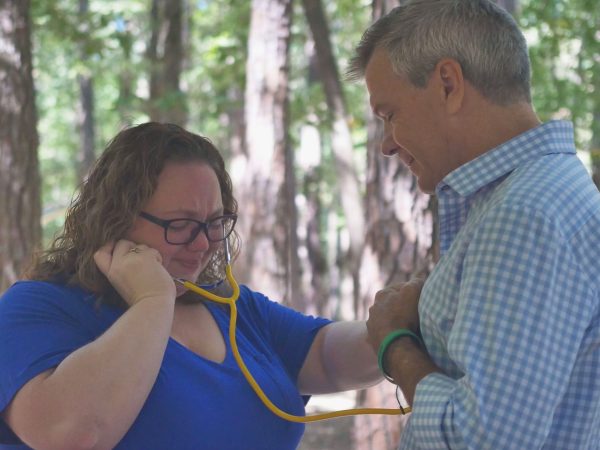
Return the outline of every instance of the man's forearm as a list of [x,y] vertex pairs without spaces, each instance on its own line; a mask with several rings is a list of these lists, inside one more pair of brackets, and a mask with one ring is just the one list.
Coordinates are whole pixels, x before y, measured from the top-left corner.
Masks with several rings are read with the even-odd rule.
[[442,371],[432,360],[424,349],[411,339],[407,337],[395,340],[388,348],[384,357],[383,365],[387,374],[392,377],[394,381],[401,389],[408,403],[412,406],[417,384],[426,376],[433,372],[442,373]]

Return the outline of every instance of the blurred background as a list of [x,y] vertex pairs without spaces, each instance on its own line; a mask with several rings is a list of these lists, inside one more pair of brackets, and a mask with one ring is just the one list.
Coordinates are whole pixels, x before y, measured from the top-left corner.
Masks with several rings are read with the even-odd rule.
[[[240,281],[297,310],[338,319],[365,318],[376,291],[394,280],[406,280],[415,270],[430,270],[437,258],[435,198],[418,193],[413,176],[395,159],[379,155],[380,126],[370,113],[365,85],[344,80],[345,68],[363,31],[371,22],[402,2],[398,0],[99,0],[0,0],[0,293],[15,281],[34,249],[45,247],[62,224],[65,210],[94,161],[112,136],[124,127],[150,120],[173,122],[210,138],[223,152],[240,206],[238,228],[243,240],[242,253],[233,270]],[[600,11],[596,0],[498,0],[521,24],[530,46],[534,106],[542,120],[557,118],[574,121],[579,154],[597,183],[600,178]],[[363,416],[309,424],[301,449],[394,449],[397,443],[403,418]],[[309,411],[360,406],[396,407],[394,388],[387,382],[368,390],[310,400]]]

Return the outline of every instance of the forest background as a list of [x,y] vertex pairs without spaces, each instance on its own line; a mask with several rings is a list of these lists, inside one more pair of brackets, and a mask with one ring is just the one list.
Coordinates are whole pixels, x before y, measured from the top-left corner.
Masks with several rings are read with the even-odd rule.
[[[33,251],[46,246],[63,223],[64,211],[93,162],[112,136],[125,126],[151,120],[175,122],[210,138],[223,152],[234,183],[235,193],[240,205],[238,226],[244,245],[234,273],[239,280],[279,301],[307,313],[347,320],[365,318],[375,292],[390,282],[407,279],[416,269],[431,269],[437,260],[435,198],[419,193],[412,175],[395,159],[382,158],[377,149],[381,128],[370,112],[365,86],[344,81],[344,70],[362,33],[371,22],[399,4],[400,0],[126,0],[0,0],[0,292],[14,282]],[[497,0],[516,17],[527,37],[532,61],[533,102],[542,120],[562,118],[574,121],[579,152],[597,183],[600,178],[600,10],[596,0]],[[301,449],[395,449],[403,418],[363,416],[308,425]],[[377,387],[322,402],[313,398],[313,407],[396,406],[393,386],[383,383]]]

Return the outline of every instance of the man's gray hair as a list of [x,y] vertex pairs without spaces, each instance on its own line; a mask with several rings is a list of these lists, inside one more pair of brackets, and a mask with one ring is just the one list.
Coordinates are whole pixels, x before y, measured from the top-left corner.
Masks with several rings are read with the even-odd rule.
[[350,62],[347,74],[351,80],[361,79],[373,54],[379,47],[387,52],[394,72],[400,76],[406,76],[416,87],[425,87],[433,70],[442,58],[455,59],[461,66],[465,79],[490,101],[502,105],[523,101],[531,103],[530,86],[530,66],[526,40],[512,16],[501,7],[488,0],[414,0],[395,8],[367,29],[356,49],[356,54]]

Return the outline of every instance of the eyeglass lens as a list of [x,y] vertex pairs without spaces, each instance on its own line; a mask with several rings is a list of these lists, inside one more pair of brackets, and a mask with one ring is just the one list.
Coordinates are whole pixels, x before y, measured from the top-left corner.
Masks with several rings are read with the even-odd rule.
[[168,243],[175,244],[185,244],[193,241],[202,230],[210,242],[217,242],[223,240],[231,233],[234,222],[231,217],[218,217],[204,224],[192,220],[182,219],[172,220],[166,230],[166,237]]

